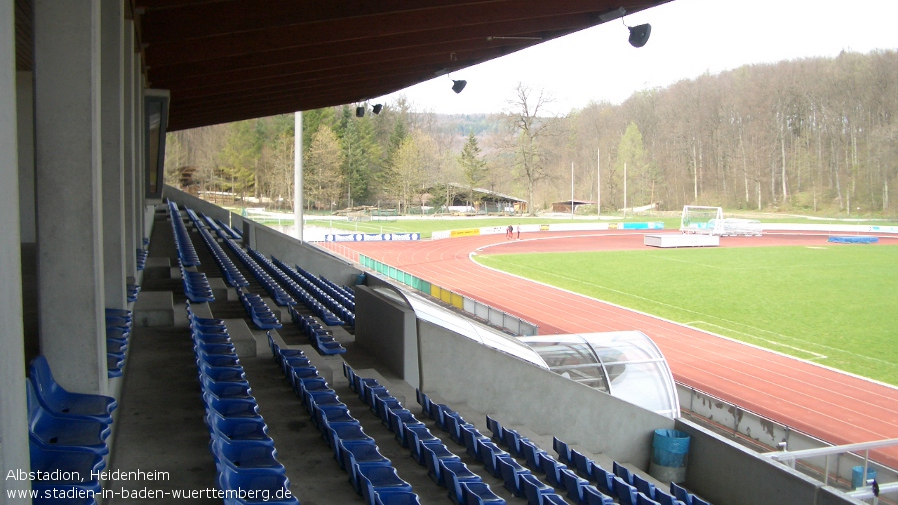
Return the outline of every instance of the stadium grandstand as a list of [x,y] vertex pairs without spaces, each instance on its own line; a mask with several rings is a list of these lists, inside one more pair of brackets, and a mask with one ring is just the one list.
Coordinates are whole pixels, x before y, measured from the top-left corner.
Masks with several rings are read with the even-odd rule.
[[[185,499],[201,503],[494,503],[792,505],[858,504],[865,495],[845,493],[855,459],[829,462],[829,453],[792,451],[765,456],[700,423],[678,415],[677,392],[658,348],[640,334],[517,338],[415,294],[390,278],[163,184],[164,132],[361,101],[659,4],[666,0],[414,2],[295,2],[280,0],[158,0],[94,1],[0,0],[0,425],[1,503],[175,503]],[[825,476],[807,470],[826,458]],[[802,457],[816,458],[804,466],[787,463]]]

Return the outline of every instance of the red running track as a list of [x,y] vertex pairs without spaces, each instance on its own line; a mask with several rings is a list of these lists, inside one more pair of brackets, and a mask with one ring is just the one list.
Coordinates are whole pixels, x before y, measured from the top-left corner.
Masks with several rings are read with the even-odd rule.
[[[540,334],[639,330],[649,335],[663,351],[677,381],[714,395],[786,425],[837,445],[878,440],[898,437],[898,389],[811,363],[747,345],[675,323],[615,306],[590,298],[482,267],[468,257],[472,252],[509,253],[631,249],[643,249],[643,233],[611,231],[570,233],[523,233],[521,241],[507,241],[502,234],[409,243],[372,242],[343,244],[358,252],[456,292],[484,302],[539,325]],[[819,235],[768,235],[761,237],[722,237],[720,246],[733,247],[797,245],[824,246],[828,237]],[[879,461],[898,469],[898,448],[892,447],[870,455]],[[880,240],[890,244],[898,244],[898,240]]]

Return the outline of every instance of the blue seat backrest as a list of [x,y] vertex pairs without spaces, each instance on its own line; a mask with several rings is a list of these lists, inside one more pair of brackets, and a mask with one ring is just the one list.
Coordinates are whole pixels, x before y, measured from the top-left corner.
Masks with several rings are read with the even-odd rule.
[[618,463],[619,462],[613,461],[613,471],[615,475],[623,479],[627,484],[633,485],[633,476],[629,469]]
[[651,483],[638,475],[633,474],[633,484],[636,489],[640,492],[644,494],[649,498],[654,499],[655,495],[655,486]]
[[678,500],[682,501],[688,505],[691,505],[692,502],[690,493],[684,488],[672,482],[671,481],[670,487],[670,491],[673,496]]

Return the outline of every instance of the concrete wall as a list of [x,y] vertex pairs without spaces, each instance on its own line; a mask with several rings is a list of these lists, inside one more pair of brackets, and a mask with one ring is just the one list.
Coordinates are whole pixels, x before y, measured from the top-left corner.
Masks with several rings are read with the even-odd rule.
[[418,327],[423,391],[436,393],[449,403],[465,402],[473,408],[493,414],[506,425],[521,425],[536,433],[555,435],[571,444],[577,444],[594,453],[603,453],[620,462],[647,469],[651,451],[651,442],[654,429],[674,427],[674,421],[570,380],[430,323],[419,320]]
[[408,383],[415,387],[420,386],[416,316],[412,309],[387,298],[367,286],[355,286],[356,300],[356,343],[374,355],[392,371],[401,377]]
[[686,487],[716,505],[793,505],[854,504],[863,503],[826,488],[819,482],[784,465],[765,458],[750,450],[737,445],[689,421],[677,420],[676,429],[689,433],[691,437],[687,473]]

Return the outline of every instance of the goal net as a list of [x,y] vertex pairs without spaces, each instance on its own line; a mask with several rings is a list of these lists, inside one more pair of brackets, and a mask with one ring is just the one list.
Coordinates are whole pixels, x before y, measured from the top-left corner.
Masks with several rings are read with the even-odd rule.
[[686,205],[683,209],[680,229],[682,233],[716,235],[724,235],[724,221],[722,208],[718,207],[700,206],[694,206]]

